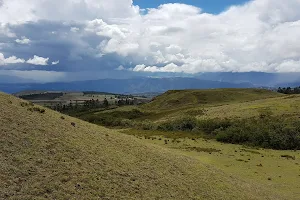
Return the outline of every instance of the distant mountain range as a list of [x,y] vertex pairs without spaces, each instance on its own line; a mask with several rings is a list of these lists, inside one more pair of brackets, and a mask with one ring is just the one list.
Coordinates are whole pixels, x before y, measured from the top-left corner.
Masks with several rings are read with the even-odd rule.
[[0,90],[9,93],[14,93],[25,90],[40,90],[63,91],[96,91],[116,93],[131,94],[150,92],[164,92],[168,90],[179,89],[198,89],[221,88],[246,88],[255,87],[249,83],[232,83],[216,81],[203,80],[196,78],[135,78],[133,79],[108,79],[96,80],[84,81],[65,83],[54,83],[36,84],[38,83],[30,84],[0,84]]
[[0,91],[3,91],[7,93],[14,93],[26,90],[40,90],[63,91],[95,91],[130,94],[143,93],[151,93],[164,92],[168,90],[179,89],[200,89],[223,88],[242,88],[261,87],[274,88],[292,86],[300,86],[300,73],[272,73],[250,72],[243,73],[223,72],[221,73],[201,73],[197,74],[193,77],[180,77],[158,78],[145,78],[116,79],[108,79],[94,80],[70,82],[43,83],[28,83],[24,80],[20,83],[12,83],[16,80],[10,78],[7,82],[1,76],[0,85]]
[[196,75],[196,77],[202,80],[220,81],[225,82],[236,83],[247,82],[252,84],[256,86],[272,87],[276,87],[282,85],[292,85],[295,83],[300,82],[300,73],[273,73],[251,72],[246,72],[242,73],[234,72],[221,72],[219,73],[201,73]]

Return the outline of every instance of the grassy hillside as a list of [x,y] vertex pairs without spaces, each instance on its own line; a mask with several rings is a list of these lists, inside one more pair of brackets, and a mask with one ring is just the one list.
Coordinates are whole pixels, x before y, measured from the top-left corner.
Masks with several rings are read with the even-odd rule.
[[131,136],[127,136],[114,131],[84,122],[80,120],[65,116],[47,109],[41,108],[7,95],[0,93],[0,199],[142,199],[286,199],[272,191],[264,190],[261,185],[242,181],[215,168],[187,155],[182,155],[175,150],[162,148],[151,144],[147,144]]
[[175,90],[169,91],[157,97],[150,103],[144,106],[143,108],[149,110],[165,110],[176,109],[180,108],[187,107],[203,106],[224,104],[242,102],[251,101],[255,100],[282,96],[281,94],[273,92],[268,90],[256,89],[215,89],[211,90]]

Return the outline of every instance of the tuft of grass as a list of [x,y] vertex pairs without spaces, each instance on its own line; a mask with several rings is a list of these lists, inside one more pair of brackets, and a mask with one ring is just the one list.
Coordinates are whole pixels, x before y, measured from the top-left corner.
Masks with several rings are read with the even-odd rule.
[[47,111],[45,109],[37,107],[31,107],[26,110],[33,112],[38,112],[42,114],[43,114]]
[[215,153],[217,153],[221,152],[221,150],[213,148],[208,148],[194,147],[187,147],[184,149],[198,152]]
[[290,159],[295,160],[297,158],[295,156],[287,155],[281,155],[282,158]]
[[241,149],[241,151],[242,151],[254,154],[262,154],[260,152],[252,150],[246,149]]

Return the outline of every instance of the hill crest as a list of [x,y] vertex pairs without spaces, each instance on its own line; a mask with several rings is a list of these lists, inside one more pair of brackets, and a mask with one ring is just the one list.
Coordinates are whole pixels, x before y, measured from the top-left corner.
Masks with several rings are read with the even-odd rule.
[[259,89],[209,89],[207,90],[171,90],[161,95],[156,97],[148,104],[143,107],[147,109],[158,110],[176,109],[186,107],[201,106],[205,105],[205,106],[221,104],[233,103],[237,103],[256,100],[282,96],[283,95],[269,90]]

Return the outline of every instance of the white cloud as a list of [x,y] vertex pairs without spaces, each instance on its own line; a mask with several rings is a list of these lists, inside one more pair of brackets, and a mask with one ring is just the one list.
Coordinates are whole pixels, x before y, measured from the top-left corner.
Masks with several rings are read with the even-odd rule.
[[41,65],[43,66],[48,65],[49,58],[46,58],[40,57],[36,55],[34,55],[34,57],[28,60],[26,63],[34,65]]
[[[30,0],[23,2],[16,0],[3,0],[3,5],[0,9],[0,35],[15,36],[7,22],[17,25],[26,21],[48,20],[58,23],[69,22],[70,26],[65,30],[48,30],[56,34],[50,37],[61,37],[66,41],[72,41],[74,45],[73,51],[64,57],[82,62],[87,56],[102,60],[115,58],[120,63],[132,63],[133,71],[162,72],[183,72],[188,73],[226,71],[242,72],[247,71],[282,72],[300,71],[300,47],[298,39],[300,34],[300,0],[254,0],[240,6],[234,6],[219,14],[213,14],[203,13],[201,8],[183,4],[166,4],[144,11],[133,5],[133,0],[67,0],[63,1],[55,0]],[[35,57],[26,62],[37,63],[44,65],[48,64],[47,58]],[[48,38],[38,38],[45,42]],[[72,31],[72,34],[67,35],[68,30]],[[112,68],[119,65],[112,64]]]
[[126,36],[124,32],[128,30],[127,29],[123,29],[123,30],[117,25],[109,25],[106,23],[101,19],[94,19],[96,20],[89,21],[86,28],[86,31],[93,32],[100,36],[109,37],[107,38],[125,39],[126,37]]
[[1,23],[1,20],[0,23],[0,36],[2,35],[6,36],[10,38],[16,37],[16,34],[11,31],[9,27],[8,27],[6,23]]
[[59,59],[58,61],[56,61],[52,62],[52,65],[56,65],[60,63]]
[[124,70],[125,70],[124,66],[120,65],[118,68],[115,69],[121,71]]
[[25,63],[25,60],[23,59],[18,58],[15,56],[13,56],[6,58],[5,57],[1,52],[0,55],[0,66],[11,64],[24,63]]
[[294,0],[287,1],[279,0],[275,2],[270,0],[254,0],[242,6],[235,6],[222,13],[215,15],[205,13],[201,13],[201,9],[191,6],[180,4],[166,4],[154,9],[150,9],[148,13],[130,23],[114,24],[109,25],[104,22],[105,27],[111,27],[110,30],[119,30],[121,37],[112,34],[107,41],[101,44],[101,49],[103,53],[117,53],[122,56],[126,57],[131,55],[134,63],[136,63],[135,71],[160,72],[182,72],[189,73],[225,71],[234,71],[238,72],[251,71],[279,72],[296,71],[300,71],[300,48],[298,37],[300,34],[300,0]]
[[2,0],[2,6],[0,6],[0,22],[8,23],[23,23],[27,21],[47,20],[56,21],[79,21],[92,20],[98,18],[106,19],[117,18],[127,18],[136,16],[139,12],[139,8],[132,5],[132,0],[87,0],[63,0],[65,1],[57,0],[28,0],[24,1],[16,0]]
[[71,27],[70,31],[74,33],[77,33],[80,29],[76,27]]
[[32,41],[24,36],[20,39],[16,39],[15,41],[20,44],[28,44]]

